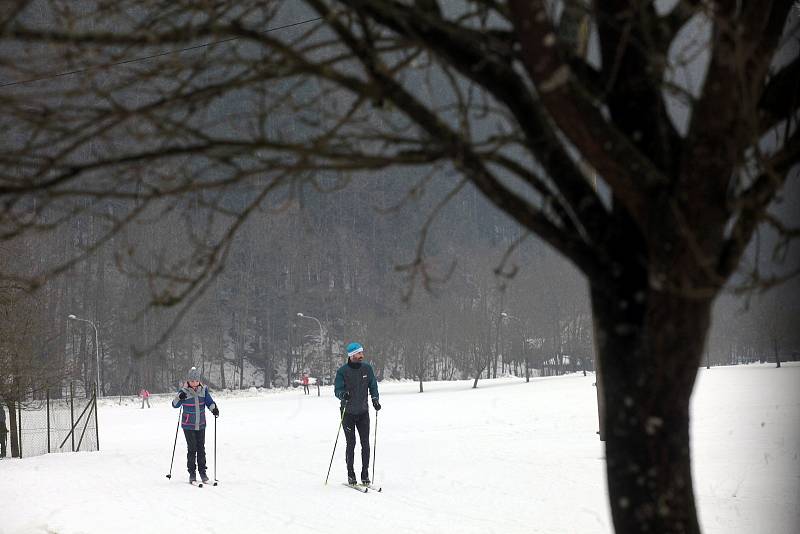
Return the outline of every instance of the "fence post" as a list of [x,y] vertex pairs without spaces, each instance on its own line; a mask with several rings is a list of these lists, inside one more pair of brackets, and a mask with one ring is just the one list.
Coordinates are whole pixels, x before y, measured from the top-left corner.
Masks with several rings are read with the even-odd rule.
[[[74,417],[74,383],[70,381],[70,406],[71,424],[71,428],[75,429],[74,428],[75,424]],[[73,453],[75,449],[74,442],[74,432],[72,432],[71,437],[71,449]]]
[[47,449],[48,455],[51,451],[51,441],[50,434],[51,436],[50,417],[50,400],[49,387],[46,387],[46,405],[47,427]]
[[98,422],[97,391],[97,387],[95,387],[94,404],[95,429],[96,435],[96,439],[97,451],[101,450],[100,449],[99,444],[99,427]]
[[[80,451],[80,447],[92,415],[92,411],[96,408],[95,398],[97,389],[95,387],[95,394],[84,409],[85,414],[86,409],[90,408],[86,418],[82,432],[78,442],[77,450],[76,452]],[[73,431],[74,434],[74,428]]]

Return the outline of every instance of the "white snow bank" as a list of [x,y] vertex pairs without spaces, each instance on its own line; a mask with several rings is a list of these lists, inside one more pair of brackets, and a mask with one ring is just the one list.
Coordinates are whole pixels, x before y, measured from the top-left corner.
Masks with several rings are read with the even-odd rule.
[[[303,395],[302,388],[274,393],[266,391],[216,396],[221,412],[217,445],[219,486],[199,489],[185,483],[185,442],[179,434],[172,481],[166,479],[178,415],[165,398],[151,398],[152,409],[140,409],[138,403],[119,406],[117,399],[103,399],[100,411],[100,452],[58,454],[0,462],[0,533],[161,533],[196,527],[207,533],[270,532],[337,533],[351,530],[355,521],[366,520],[363,529],[372,533],[607,533],[612,531],[606,496],[602,443],[598,439],[594,376],[573,375],[564,377],[482,380],[475,391],[469,381],[425,383],[425,393],[419,395],[417,382],[382,384],[375,482],[385,490],[362,495],[344,487],[344,438],[340,435],[329,486],[323,485],[339,421],[336,401],[329,386],[322,388],[322,397]],[[692,430],[696,494],[704,532],[711,534],[751,533],[792,534],[798,532],[800,492],[800,366],[789,364],[780,369],[767,365],[701,369],[693,404]],[[210,475],[214,470],[213,422],[207,436]]]

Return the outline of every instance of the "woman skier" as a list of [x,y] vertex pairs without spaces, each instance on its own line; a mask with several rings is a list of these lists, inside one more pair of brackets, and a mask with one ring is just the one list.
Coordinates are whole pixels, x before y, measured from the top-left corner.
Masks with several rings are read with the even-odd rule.
[[192,367],[187,376],[187,384],[180,388],[172,402],[174,408],[183,408],[183,414],[181,418],[181,424],[187,444],[187,468],[189,473],[190,483],[196,483],[196,470],[199,471],[201,481],[205,484],[208,480],[205,449],[205,435],[206,419],[205,410],[207,406],[215,417],[219,417],[219,411],[207,387],[200,382],[200,373],[196,367]]

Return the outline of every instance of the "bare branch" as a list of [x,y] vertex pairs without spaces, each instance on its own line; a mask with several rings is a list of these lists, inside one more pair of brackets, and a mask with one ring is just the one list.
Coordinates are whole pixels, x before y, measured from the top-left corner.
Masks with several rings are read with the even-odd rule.
[[800,129],[798,129],[784,145],[782,149],[768,160],[765,166],[767,170],[756,179],[751,186],[741,193],[731,207],[739,213],[728,238],[725,242],[716,270],[723,279],[727,279],[735,270],[754,232],[760,223],[767,217],[766,211],[778,190],[784,185],[790,170],[800,159]]
[[558,125],[592,165],[611,186],[617,196],[641,226],[645,226],[648,215],[644,202],[646,189],[666,184],[668,180],[627,139],[604,119],[588,97],[576,84],[570,69],[558,56],[554,31],[548,19],[543,1],[530,3],[512,1],[511,5],[527,71],[536,84],[542,100]]
[[348,4],[368,13],[379,22],[410,39],[421,39],[429,47],[443,57],[446,62],[457,68],[462,75],[476,82],[509,107],[515,117],[526,117],[518,124],[527,136],[528,146],[545,168],[553,181],[553,185],[576,209],[574,215],[580,222],[581,232],[592,237],[594,243],[602,242],[602,238],[598,231],[607,219],[604,208],[589,184],[589,180],[566,153],[550,122],[509,63],[513,60],[511,46],[494,40],[489,40],[481,33],[426,19],[424,25],[404,7],[392,1],[370,2],[359,0],[347,0]]
[[797,120],[797,114],[800,109],[800,58],[799,56],[770,78],[760,97],[759,105],[761,125],[760,133],[764,134],[784,120]]

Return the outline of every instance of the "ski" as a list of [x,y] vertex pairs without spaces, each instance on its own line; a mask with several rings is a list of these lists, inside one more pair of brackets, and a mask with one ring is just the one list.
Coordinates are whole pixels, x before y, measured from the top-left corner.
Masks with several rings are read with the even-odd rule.
[[194,481],[190,481],[189,483],[194,486],[201,488],[203,487],[203,483],[202,482]]
[[375,486],[371,484],[358,484],[358,486],[380,492],[382,491],[382,487]]
[[357,485],[351,485],[347,483],[341,483],[346,487],[351,488],[362,493],[367,493],[369,488],[361,486]]

